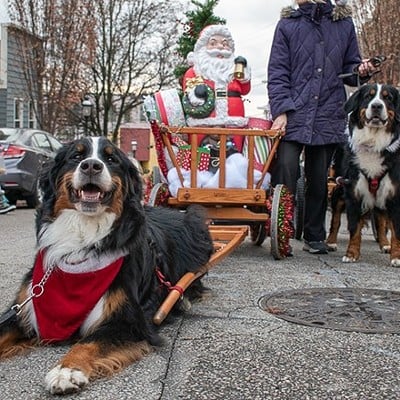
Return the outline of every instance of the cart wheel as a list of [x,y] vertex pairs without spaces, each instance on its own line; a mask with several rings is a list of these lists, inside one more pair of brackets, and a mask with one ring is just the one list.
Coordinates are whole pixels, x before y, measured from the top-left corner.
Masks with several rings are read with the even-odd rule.
[[265,224],[266,223],[258,223],[251,226],[251,239],[254,245],[259,246],[261,246],[265,240],[265,239],[267,235],[267,230]]
[[295,231],[295,236],[294,234],[295,239],[300,240],[302,237],[304,226],[304,210],[305,188],[305,180],[304,173],[302,173],[297,182],[296,187],[296,197],[294,217]]
[[279,184],[274,189],[271,210],[270,226],[271,246],[271,253],[276,260],[285,258],[290,252],[289,239],[293,237],[294,230],[293,227],[293,221],[294,207],[293,196],[285,185]]
[[166,205],[167,200],[169,196],[168,186],[164,183],[156,183],[151,190],[147,204],[154,207],[157,206],[161,206]]

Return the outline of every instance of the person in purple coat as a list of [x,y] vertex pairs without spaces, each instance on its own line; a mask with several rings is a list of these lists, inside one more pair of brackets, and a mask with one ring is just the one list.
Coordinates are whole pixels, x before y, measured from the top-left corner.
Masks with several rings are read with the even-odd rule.
[[[343,107],[346,100],[345,85],[355,86],[368,80],[375,70],[372,63],[361,58],[354,26],[351,16],[351,7],[343,0],[336,0],[335,5],[329,0],[296,0],[297,6],[284,8],[275,30],[268,66],[268,81],[267,85],[269,101],[273,122],[272,129],[285,129],[285,135],[280,143],[272,170],[272,185],[285,184],[294,195],[296,191],[296,184],[300,171],[300,156],[304,150],[304,170],[306,182],[304,218],[304,250],[317,254],[327,254],[325,220],[327,205],[327,187],[328,169],[334,152],[338,144],[347,141],[346,127],[347,117]],[[341,74],[351,75],[344,78],[340,77]]]

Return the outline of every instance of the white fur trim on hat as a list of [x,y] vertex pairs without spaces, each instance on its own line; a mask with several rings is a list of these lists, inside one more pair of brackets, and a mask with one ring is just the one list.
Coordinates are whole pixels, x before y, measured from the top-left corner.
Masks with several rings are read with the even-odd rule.
[[234,41],[230,32],[226,26],[218,24],[219,25],[210,25],[206,27],[201,31],[194,47],[194,52],[197,52],[201,48],[206,46],[210,38],[215,35],[220,35],[227,39],[231,48],[232,52],[234,52]]

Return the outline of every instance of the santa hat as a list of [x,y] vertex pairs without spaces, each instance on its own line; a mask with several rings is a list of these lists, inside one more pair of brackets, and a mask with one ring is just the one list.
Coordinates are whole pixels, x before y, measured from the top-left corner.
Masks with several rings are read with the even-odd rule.
[[230,48],[234,53],[234,41],[230,32],[225,25],[209,25],[201,31],[194,47],[194,52],[196,52],[200,49],[206,46],[209,40],[213,36],[218,35],[222,36],[228,40]]

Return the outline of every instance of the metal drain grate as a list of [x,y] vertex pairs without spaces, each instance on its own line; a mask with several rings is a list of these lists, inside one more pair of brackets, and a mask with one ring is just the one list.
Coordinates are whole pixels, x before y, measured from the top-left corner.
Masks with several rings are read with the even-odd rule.
[[295,323],[315,327],[345,331],[369,333],[400,333],[400,292],[374,289],[352,288],[311,288],[305,289],[283,291],[260,298],[259,307],[281,319]]

